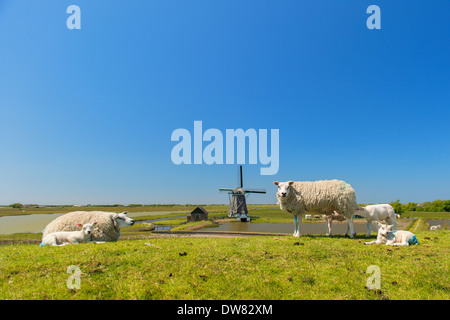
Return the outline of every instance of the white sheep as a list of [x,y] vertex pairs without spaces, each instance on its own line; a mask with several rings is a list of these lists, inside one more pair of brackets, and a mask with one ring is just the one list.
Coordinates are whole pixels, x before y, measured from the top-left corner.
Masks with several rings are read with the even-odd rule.
[[[300,237],[300,231],[301,219],[305,212],[309,211],[321,214],[329,215],[333,215],[335,211],[339,214],[343,215],[348,225],[348,230],[352,239],[354,235],[354,227],[352,218],[357,206],[354,189],[348,183],[338,180],[324,180],[311,182],[307,181],[303,182],[295,182],[291,181],[285,182],[279,182],[275,181],[274,184],[278,186],[277,197],[281,210],[286,211],[294,215],[294,237]],[[297,218],[300,214],[300,219]]]
[[401,246],[408,246],[413,244],[415,245],[419,244],[419,243],[416,237],[413,233],[409,231],[401,230],[393,231],[393,225],[388,225],[377,222],[375,223],[379,226],[377,240],[369,242],[365,242],[364,245],[377,244],[381,244],[385,243],[386,245]]
[[127,212],[119,213],[96,211],[74,211],[61,216],[50,222],[44,229],[44,236],[54,232],[65,231],[74,231],[78,229],[77,224],[80,223],[84,224],[89,223],[98,222],[97,226],[92,233],[92,241],[106,242],[107,241],[117,241],[121,235],[121,228],[133,225],[134,224],[134,220],[126,216]]
[[[329,215],[322,215],[322,216],[326,223],[327,231],[326,235],[331,235],[331,229],[332,221],[337,221],[342,222],[346,220],[344,216],[334,211],[333,214]],[[348,223],[347,225],[347,229],[346,233],[348,233]]]
[[[366,237],[371,237],[371,230],[370,226],[372,222],[381,221],[385,221],[389,225],[393,225],[393,231],[397,230],[397,226],[396,215],[394,210],[392,206],[388,204],[378,204],[374,205],[368,205],[365,207],[358,207],[354,215],[359,215],[366,218],[367,222],[367,226],[368,232]],[[378,231],[378,224],[375,224],[375,226]]]
[[441,225],[434,225],[436,226],[432,226],[428,229],[431,231],[436,231],[440,229],[441,229]]
[[68,244],[77,244],[82,243],[91,242],[91,237],[94,226],[97,225],[97,222],[93,222],[95,223],[79,224],[77,225],[82,229],[78,231],[64,231],[51,233],[43,237],[40,247],[48,245],[55,246],[60,246]]

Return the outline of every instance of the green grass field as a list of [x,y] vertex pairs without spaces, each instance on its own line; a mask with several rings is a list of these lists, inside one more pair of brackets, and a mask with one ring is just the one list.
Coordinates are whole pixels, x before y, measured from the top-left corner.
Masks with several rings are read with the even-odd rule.
[[[426,212],[422,220],[404,219],[403,225],[414,229],[421,245],[407,247],[367,246],[363,244],[366,239],[363,234],[358,234],[355,240],[339,236],[304,236],[297,238],[290,236],[266,236],[231,238],[157,236],[149,231],[147,224],[124,229],[121,241],[102,244],[84,244],[59,247],[40,247],[34,242],[41,238],[41,234],[24,234],[0,235],[0,278],[0,299],[154,299],[185,300],[196,299],[221,300],[261,299],[265,300],[328,299],[429,299],[448,300],[450,296],[449,262],[450,230],[428,231],[424,218],[449,218],[447,214]],[[252,222],[292,222],[292,217],[273,206],[250,206]],[[379,266],[381,273],[381,290],[367,290],[366,282],[370,275],[365,272],[370,265]],[[81,289],[67,289],[67,281],[71,275],[65,271],[72,265],[80,268]],[[227,207],[223,206],[206,207],[212,219],[226,216]],[[195,224],[182,224],[185,218],[157,222],[161,224],[176,224],[181,229]],[[144,220],[179,215],[175,212],[168,215],[152,215],[136,218]],[[169,211],[186,211],[186,206],[180,206]]]
[[[448,253],[450,242],[450,233],[447,229],[435,232],[425,231],[416,232],[421,245],[408,247],[364,246],[365,238],[350,239],[338,236],[304,236],[296,238],[290,236],[233,238],[187,238],[177,237],[128,240],[102,244],[84,244],[59,247],[40,247],[35,244],[20,244],[0,246],[0,299],[192,299],[266,299],[446,299],[450,298]],[[365,289],[369,275],[365,272],[370,265],[379,266],[381,273],[381,287],[379,291]],[[80,289],[67,289],[67,281],[71,275],[65,272],[71,264],[81,269]]]

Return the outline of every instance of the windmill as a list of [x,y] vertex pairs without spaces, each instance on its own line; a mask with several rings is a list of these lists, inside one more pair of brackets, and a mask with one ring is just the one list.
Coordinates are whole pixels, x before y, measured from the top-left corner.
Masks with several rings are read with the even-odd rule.
[[240,182],[240,186],[236,188],[220,188],[219,191],[227,191],[229,196],[230,205],[230,209],[228,215],[230,217],[234,217],[241,221],[246,222],[250,221],[250,218],[248,216],[248,211],[246,203],[246,198],[250,195],[248,194],[254,193],[265,194],[266,192],[265,190],[257,189],[248,189],[243,187],[243,182],[242,167],[241,165],[239,170]]

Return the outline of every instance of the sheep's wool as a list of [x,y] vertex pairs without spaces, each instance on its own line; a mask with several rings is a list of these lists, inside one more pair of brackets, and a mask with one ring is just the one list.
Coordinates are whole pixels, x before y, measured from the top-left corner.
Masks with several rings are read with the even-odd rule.
[[295,182],[291,185],[291,189],[287,197],[281,197],[277,194],[281,209],[292,214],[301,215],[308,211],[314,212],[320,214],[332,215],[334,211],[348,218],[352,217],[357,207],[355,192],[351,185],[343,181],[337,180],[323,180],[310,182],[309,181],[301,182]]
[[92,211],[76,211],[68,213],[57,218],[47,225],[43,233],[43,237],[51,233],[63,231],[78,231],[79,229],[78,224],[82,224],[98,222],[98,225],[92,230],[92,241],[117,241],[121,235],[120,228],[116,224],[114,218],[117,214],[112,212]]

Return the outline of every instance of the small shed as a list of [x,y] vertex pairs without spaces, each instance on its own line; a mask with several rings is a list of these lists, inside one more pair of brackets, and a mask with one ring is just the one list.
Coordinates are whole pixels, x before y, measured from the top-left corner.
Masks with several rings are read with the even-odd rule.
[[200,221],[209,219],[208,218],[208,213],[203,207],[199,206],[192,211],[192,212],[187,214],[187,222]]

